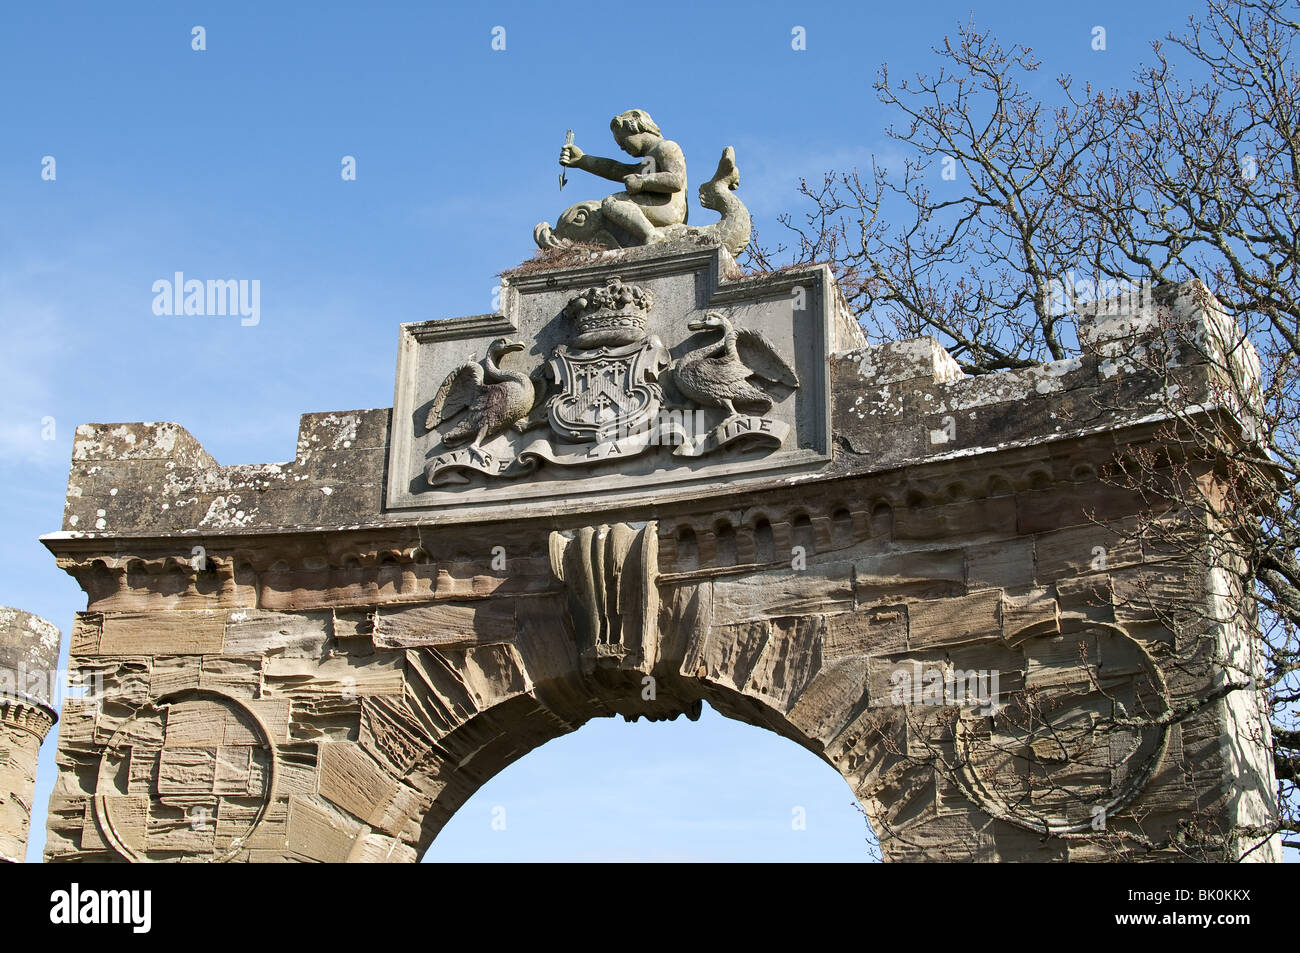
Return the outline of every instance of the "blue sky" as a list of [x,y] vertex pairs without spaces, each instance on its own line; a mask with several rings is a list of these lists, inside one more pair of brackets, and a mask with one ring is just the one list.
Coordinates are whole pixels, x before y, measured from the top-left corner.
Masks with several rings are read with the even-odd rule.
[[[897,75],[935,67],[930,48],[972,14],[972,4],[929,1],[923,4],[698,3],[518,5],[481,2],[453,9],[427,4],[237,3],[5,4],[0,14],[0,253],[0,602],[36,612],[67,630],[85,598],[36,539],[59,525],[73,430],[84,421],[172,420],[184,424],[222,464],[291,460],[301,412],[391,406],[399,323],[490,311],[496,273],[532,255],[531,227],[606,185],[577,171],[560,193],[556,158],[567,127],[586,151],[612,155],[609,118],[641,105],[685,151],[694,185],[709,177],[724,144],[736,146],[742,190],[765,244],[778,234],[777,214],[799,210],[798,177],[900,158],[870,84],[882,61]],[[847,786],[828,766],[788,741],[708,712],[700,721],[650,725],[597,721],[528,755],[485,786],[450,823],[429,859],[865,859],[863,825]],[[1048,5],[1038,1],[976,6],[976,23],[1040,53],[1044,94],[1060,72],[1104,86],[1123,84],[1155,38],[1181,25],[1189,6],[1179,3]],[[262,320],[246,328],[235,318],[154,316],[152,283],[180,270],[190,277],[259,279]],[[43,749],[30,859],[38,859],[53,768],[53,734]],[[791,830],[793,807],[807,807],[807,831]],[[492,807],[506,807],[507,830],[491,830]],[[1091,50],[1092,28],[1106,27],[1107,50]],[[356,157],[356,181],[339,176],[344,155]],[[206,28],[206,51],[190,49],[195,24]],[[791,50],[793,27],[805,27],[807,49]],[[505,27],[505,51],[490,48],[495,26]],[[44,156],[55,158],[55,181],[40,177]],[[713,220],[694,207],[693,224]]]

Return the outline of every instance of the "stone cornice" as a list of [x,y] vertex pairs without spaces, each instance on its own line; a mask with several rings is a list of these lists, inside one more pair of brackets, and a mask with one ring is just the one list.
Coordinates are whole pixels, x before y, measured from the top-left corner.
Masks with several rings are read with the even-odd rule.
[[[846,471],[731,499],[720,506],[712,499],[593,512],[478,524],[472,528],[389,524],[220,534],[43,538],[63,568],[88,592],[91,611],[117,611],[132,607],[195,607],[205,599],[222,606],[359,606],[470,599],[551,591],[556,587],[547,570],[546,538],[551,531],[572,532],[594,522],[644,523],[657,519],[666,550],[664,579],[731,575],[780,557],[761,558],[756,548],[760,525],[767,524],[784,549],[803,531],[821,556],[843,547],[845,534],[857,537],[892,531],[869,528],[882,511],[902,527],[953,518],[943,514],[963,506],[995,510],[1014,523],[1022,505],[1035,512],[1049,500],[1063,501],[1117,491],[1100,483],[1100,471],[1123,446],[1112,431],[1081,438],[1005,448],[996,453],[944,455],[923,466],[864,473]],[[675,559],[678,536],[687,532],[710,552],[720,520],[735,534],[739,547],[733,560],[689,567]],[[510,572],[498,573],[489,565],[495,545],[509,553]],[[1144,431],[1130,430],[1126,436],[1149,438],[1155,425],[1149,423]],[[302,594],[317,593],[304,605]]]
[[47,705],[27,695],[0,693],[0,723],[28,732],[42,742],[58,719],[57,711]]
[[[50,551],[75,563],[86,557],[105,559],[106,566],[146,559],[150,564],[146,572],[183,571],[192,566],[192,547],[213,543],[213,551],[258,547],[273,538],[313,548],[326,542],[338,548],[344,540],[377,536],[402,542],[390,545],[392,561],[403,561],[410,550],[435,534],[469,522],[513,527],[524,531],[561,529],[588,524],[595,514],[602,520],[630,521],[658,518],[704,509],[715,510],[736,494],[723,486],[694,500],[666,503],[649,495],[620,498],[567,511],[557,506],[548,512],[505,518],[489,514],[441,520],[428,514],[393,513],[380,520],[339,524],[214,528],[178,528],[160,532],[103,532],[59,531],[39,537]],[[1153,415],[1119,427],[1101,425],[987,447],[937,451],[925,459],[874,466],[869,454],[840,454],[824,472],[774,480],[744,495],[746,506],[761,506],[765,501],[805,495],[809,489],[866,481],[872,485],[896,485],[899,501],[909,489],[923,501],[939,498],[941,492],[926,486],[945,482],[945,475],[959,470],[967,483],[1000,471],[1030,470],[1049,461],[1079,457],[1099,462],[1125,446],[1134,446],[1158,440],[1171,419],[1168,415]]]

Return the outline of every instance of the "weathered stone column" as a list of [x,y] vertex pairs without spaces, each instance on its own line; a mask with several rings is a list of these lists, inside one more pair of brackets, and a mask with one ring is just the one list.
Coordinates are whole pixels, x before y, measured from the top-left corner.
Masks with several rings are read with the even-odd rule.
[[25,858],[40,745],[58,718],[52,704],[52,687],[57,670],[60,641],[60,630],[47,620],[15,608],[0,607],[0,862],[22,862]]

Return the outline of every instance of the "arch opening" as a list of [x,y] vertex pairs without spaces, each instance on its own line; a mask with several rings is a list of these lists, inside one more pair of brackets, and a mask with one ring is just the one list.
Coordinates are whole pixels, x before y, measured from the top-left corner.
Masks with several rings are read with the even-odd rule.
[[833,767],[799,745],[726,716],[706,702],[698,720],[680,719],[658,723],[599,717],[520,756],[484,782],[453,813],[422,853],[421,862],[510,861],[810,861],[865,862],[879,860],[878,842],[846,781]]

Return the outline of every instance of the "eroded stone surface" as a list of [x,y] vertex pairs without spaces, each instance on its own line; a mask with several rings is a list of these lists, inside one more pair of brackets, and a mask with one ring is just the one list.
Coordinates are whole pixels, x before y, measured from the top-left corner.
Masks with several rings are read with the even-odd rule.
[[[828,346],[817,354],[829,404],[826,452],[790,471],[760,472],[742,488],[703,465],[688,493],[611,478],[598,494],[407,510],[386,505],[384,475],[417,408],[306,415],[292,463],[219,468],[175,425],[88,425],[78,431],[64,530],[45,541],[89,596],[72,632],[72,666],[102,678],[102,698],[65,716],[47,838],[47,859],[417,860],[449,817],[484,781],[531,749],[596,717],[694,718],[703,703],[798,742],[837,768],[870,814],[888,859],[1182,859],[1190,848],[1228,857],[1237,831],[1267,818],[1274,792],[1254,734],[1263,719],[1256,695],[1242,691],[1174,719],[1169,713],[1222,678],[1224,658],[1249,668],[1252,639],[1225,624],[1190,635],[1168,626],[1159,605],[1217,606],[1226,596],[1184,556],[1134,538],[1138,517],[1157,516],[1196,539],[1196,527],[1101,478],[1115,454],[1158,442],[1167,381],[1117,363],[1105,345],[1118,331],[1097,325],[1076,359],[971,379],[931,340],[864,347],[830,284],[821,316]],[[555,308],[598,275],[683,275],[679,260],[638,249],[535,278],[556,278]],[[800,272],[696,286],[711,307],[753,308],[825,273]],[[1190,404],[1207,399],[1212,372],[1188,350],[1169,371]],[[1214,323],[1186,299],[1172,298],[1164,318],[1197,327]],[[429,332],[483,343],[496,316]],[[408,391],[437,386],[447,369],[415,362]],[[1114,711],[1102,701],[1116,698],[1133,723],[1099,733]],[[1167,328],[1152,319],[1135,340],[1152,348]],[[954,672],[974,698],[944,697]],[[803,389],[808,353],[793,356]]]

